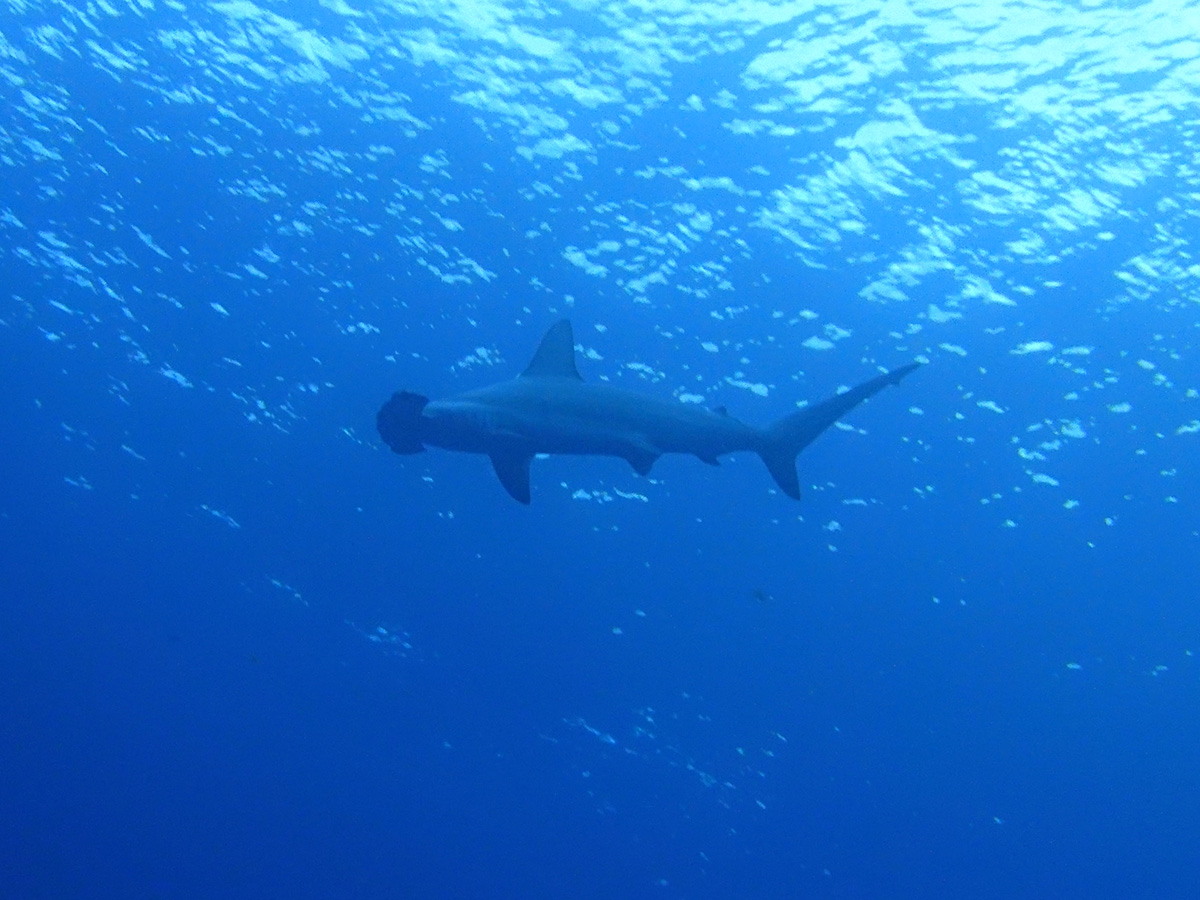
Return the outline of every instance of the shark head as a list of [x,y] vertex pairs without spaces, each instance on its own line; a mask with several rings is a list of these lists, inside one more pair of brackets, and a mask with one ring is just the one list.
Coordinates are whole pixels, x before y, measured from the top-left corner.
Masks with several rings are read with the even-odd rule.
[[427,397],[407,391],[394,393],[390,400],[377,413],[377,430],[387,445],[397,454],[406,455],[420,453],[425,449],[422,437],[423,430],[422,413],[429,401]]

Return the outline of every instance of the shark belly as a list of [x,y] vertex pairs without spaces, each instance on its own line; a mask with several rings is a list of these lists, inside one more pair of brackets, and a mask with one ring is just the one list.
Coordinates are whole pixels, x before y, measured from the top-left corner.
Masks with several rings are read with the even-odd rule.
[[517,457],[545,454],[610,456],[626,459],[641,475],[649,472],[655,460],[664,453],[692,454],[712,464],[719,455],[757,448],[759,432],[735,419],[683,403],[652,400],[609,385],[587,385],[576,382],[538,383],[536,392],[517,380],[426,405],[424,412],[424,443],[457,451]]
[[657,457],[665,453],[691,454],[713,464],[718,456],[742,450],[756,449],[758,442],[758,431],[734,419],[704,409],[675,402],[656,401],[609,386],[579,385],[549,408],[545,404],[528,418],[523,428],[536,452],[556,454],[616,456],[628,460],[639,473],[646,474]]

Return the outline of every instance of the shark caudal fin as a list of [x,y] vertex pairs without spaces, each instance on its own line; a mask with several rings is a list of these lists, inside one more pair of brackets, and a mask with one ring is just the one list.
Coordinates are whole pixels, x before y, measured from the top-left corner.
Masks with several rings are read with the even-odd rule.
[[795,460],[800,452],[851,409],[889,385],[896,385],[907,375],[919,367],[920,363],[913,363],[879,376],[816,404],[786,416],[763,431],[763,447],[758,451],[776,483],[787,496],[799,501],[801,494]]

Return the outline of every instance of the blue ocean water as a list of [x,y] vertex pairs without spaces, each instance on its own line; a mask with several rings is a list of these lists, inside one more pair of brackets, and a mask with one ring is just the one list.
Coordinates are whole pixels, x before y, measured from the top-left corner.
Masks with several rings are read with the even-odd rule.
[[[0,5],[0,463],[0,898],[607,897],[1193,897],[1200,878],[1198,503],[1200,267],[1195,258],[1200,15],[1192,3],[600,3],[109,0],[90,4],[8,0]],[[710,466],[668,455],[643,479],[620,459],[535,459],[531,507],[512,502],[483,458],[435,451],[399,458],[376,437],[374,411],[398,388],[440,397],[517,375],[550,323],[572,319],[584,378],[717,408],[759,425],[913,359],[923,368],[854,411],[800,456],[802,503],[785,498],[751,454]]]

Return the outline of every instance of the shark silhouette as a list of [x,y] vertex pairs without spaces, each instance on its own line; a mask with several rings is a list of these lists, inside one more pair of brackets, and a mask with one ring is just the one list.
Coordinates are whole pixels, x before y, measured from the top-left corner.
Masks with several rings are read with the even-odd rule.
[[421,452],[428,446],[487,455],[504,488],[518,502],[530,504],[530,461],[535,454],[605,455],[625,458],[639,475],[647,475],[660,454],[688,453],[713,466],[720,456],[739,451],[758,452],[778,486],[788,497],[801,499],[795,459],[804,448],[853,407],[917,369],[916,362],[878,376],[833,397],[790,414],[764,428],[748,425],[727,414],[723,407],[714,411],[695,405],[656,399],[606,384],[585,384],[577,370],[572,326],[563,319],[548,329],[528,367],[517,378],[437,401],[411,392],[396,392],[377,414],[378,433],[393,451],[404,456]]

